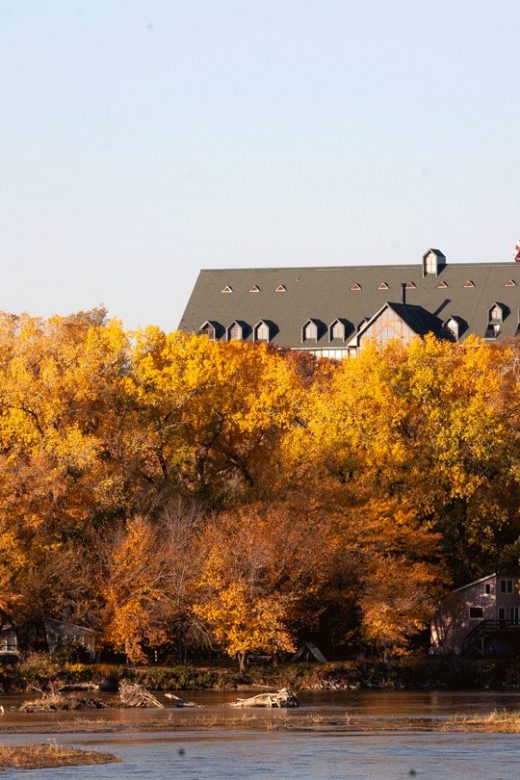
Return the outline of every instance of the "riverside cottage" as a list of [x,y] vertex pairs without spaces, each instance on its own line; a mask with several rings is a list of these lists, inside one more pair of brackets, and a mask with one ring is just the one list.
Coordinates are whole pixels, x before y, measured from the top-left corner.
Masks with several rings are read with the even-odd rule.
[[520,579],[518,575],[493,573],[456,589],[443,600],[431,624],[431,653],[436,654],[459,654],[481,656],[511,656],[520,652]]
[[14,624],[9,616],[2,612],[0,612],[0,661],[8,661],[14,658],[18,658],[19,654],[18,635]]

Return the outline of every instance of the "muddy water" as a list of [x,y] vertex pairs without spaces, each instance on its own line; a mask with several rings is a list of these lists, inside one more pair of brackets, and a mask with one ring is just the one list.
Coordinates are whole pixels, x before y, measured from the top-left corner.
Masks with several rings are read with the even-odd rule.
[[[7,709],[18,702],[10,697],[1,698],[6,711],[0,722],[3,741],[19,744],[55,738],[59,743],[111,752],[122,759],[122,764],[34,771],[31,777],[72,779],[173,778],[348,778],[359,780],[391,780],[411,777],[450,780],[509,780],[520,776],[520,736],[476,733],[441,733],[428,730],[454,713],[484,713],[496,708],[520,710],[520,694],[483,692],[458,693],[327,692],[300,694],[300,709],[285,711],[237,711],[225,705],[236,696],[232,693],[203,692],[188,695],[201,707],[193,710],[166,709],[141,711],[114,709],[93,712],[57,713],[48,715],[26,714]],[[21,777],[17,772],[6,772],[1,777]],[[356,722],[364,722],[362,731],[355,726]]]

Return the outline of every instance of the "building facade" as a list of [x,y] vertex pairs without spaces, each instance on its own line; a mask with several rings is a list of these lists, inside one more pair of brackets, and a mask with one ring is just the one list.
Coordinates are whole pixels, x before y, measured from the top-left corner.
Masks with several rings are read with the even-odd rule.
[[433,653],[443,654],[508,655],[516,654],[520,648],[520,576],[508,574],[498,575],[494,573],[456,589],[442,601],[431,625],[431,649]]
[[429,249],[419,265],[207,270],[201,271],[179,326],[182,331],[205,334],[213,340],[241,340],[267,343],[308,352],[320,357],[339,358],[355,354],[369,338],[381,344],[395,337],[406,342],[430,332],[439,337],[459,342],[472,333],[491,342],[515,336],[520,330],[520,264],[513,262],[482,264],[449,264],[440,249]]

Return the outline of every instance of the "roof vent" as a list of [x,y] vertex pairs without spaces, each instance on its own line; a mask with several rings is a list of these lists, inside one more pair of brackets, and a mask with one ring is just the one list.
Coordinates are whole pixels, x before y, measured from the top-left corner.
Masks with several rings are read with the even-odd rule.
[[464,283],[464,288],[471,288],[475,287],[475,286],[472,280],[467,280],[465,284]]
[[506,287],[515,287],[516,285],[516,284],[515,280],[511,279],[510,279],[506,281],[505,286]]
[[249,292],[252,293],[259,293],[260,291],[260,287],[259,289],[258,285],[254,284],[249,288]]
[[437,288],[440,289],[445,289],[449,286],[448,285],[444,280],[442,280],[437,284]]
[[233,293],[233,289],[228,285],[226,285],[221,291],[221,293]]
[[283,293],[286,292],[286,288],[285,285],[281,284],[276,287],[275,292],[279,293]]
[[423,256],[423,276],[438,276],[446,265],[446,256],[438,249],[430,248]]
[[360,284],[356,282],[351,288],[352,291],[361,291],[362,289],[362,288]]
[[416,286],[414,282],[412,281],[408,281],[405,286],[407,290],[408,289],[416,289]]
[[385,282],[381,282],[378,287],[377,289],[380,290],[387,290],[389,289],[389,285]]

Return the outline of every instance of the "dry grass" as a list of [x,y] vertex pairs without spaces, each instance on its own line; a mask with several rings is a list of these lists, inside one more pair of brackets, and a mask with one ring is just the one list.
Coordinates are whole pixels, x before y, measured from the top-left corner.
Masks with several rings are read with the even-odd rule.
[[12,746],[0,745],[0,772],[11,768],[24,769],[50,768],[54,767],[84,765],[103,764],[120,760],[110,754],[93,751],[86,751],[59,746],[56,742],[52,741],[45,744],[18,746]]
[[443,724],[443,730],[448,731],[475,731],[505,733],[520,733],[520,711],[494,710],[486,714],[476,715],[457,715]]

